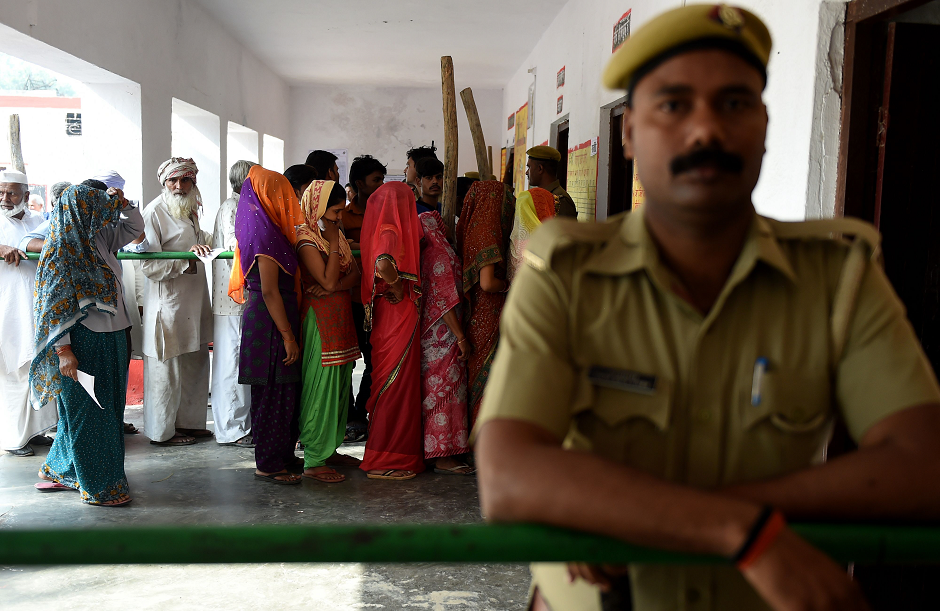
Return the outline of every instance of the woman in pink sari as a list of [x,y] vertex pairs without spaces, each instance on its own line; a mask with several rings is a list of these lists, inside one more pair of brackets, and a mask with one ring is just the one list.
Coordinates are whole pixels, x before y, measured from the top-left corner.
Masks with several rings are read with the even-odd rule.
[[369,417],[369,435],[361,467],[371,479],[404,480],[413,478],[424,469],[422,442],[421,383],[421,362],[419,328],[419,307],[421,291],[419,272],[421,230],[412,191],[402,183],[387,183],[369,197],[361,233],[362,272],[362,299],[365,309],[367,329],[371,328],[370,343],[372,347],[372,392],[366,407]]
[[461,324],[462,264],[446,238],[444,221],[437,211],[421,213],[419,217],[424,233],[421,242],[422,309],[421,314],[421,362],[425,459],[434,461],[434,472],[444,474],[471,475],[475,470],[460,459],[460,455],[468,453],[467,382],[466,360],[473,350]]

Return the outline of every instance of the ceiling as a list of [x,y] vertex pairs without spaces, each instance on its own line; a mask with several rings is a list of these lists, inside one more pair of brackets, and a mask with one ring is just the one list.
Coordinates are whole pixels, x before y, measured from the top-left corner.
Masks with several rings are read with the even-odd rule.
[[228,31],[276,73],[293,84],[317,82],[409,86],[440,84],[440,56],[449,55],[454,59],[456,80],[462,86],[502,88],[520,66],[567,0],[283,0],[264,2],[256,0],[196,0]]

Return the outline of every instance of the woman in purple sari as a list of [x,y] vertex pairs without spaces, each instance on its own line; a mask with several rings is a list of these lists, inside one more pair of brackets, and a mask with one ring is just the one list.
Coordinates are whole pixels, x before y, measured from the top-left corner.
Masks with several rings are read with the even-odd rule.
[[294,246],[297,242],[296,227],[305,221],[292,185],[284,176],[256,165],[252,167],[242,188],[237,211],[235,233],[238,244],[228,294],[237,302],[245,302],[244,289],[247,289],[247,306],[244,312],[238,383],[251,385],[251,415],[256,463],[255,477],[277,484],[300,484],[301,476],[287,471],[302,465],[293,452],[299,434],[298,420],[301,374],[300,362],[298,294],[299,272]]

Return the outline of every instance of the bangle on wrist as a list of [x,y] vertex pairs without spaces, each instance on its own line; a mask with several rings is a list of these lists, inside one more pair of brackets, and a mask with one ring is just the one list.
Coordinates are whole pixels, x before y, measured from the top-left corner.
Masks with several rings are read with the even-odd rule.
[[285,343],[296,343],[296,339],[292,336],[290,337],[283,337],[284,344]]
[[739,550],[733,555],[732,560],[738,569],[743,571],[755,563],[773,543],[786,525],[783,513],[766,504],[752,525],[744,542]]
[[64,354],[72,354],[71,345],[63,345],[55,348],[56,354],[60,356]]

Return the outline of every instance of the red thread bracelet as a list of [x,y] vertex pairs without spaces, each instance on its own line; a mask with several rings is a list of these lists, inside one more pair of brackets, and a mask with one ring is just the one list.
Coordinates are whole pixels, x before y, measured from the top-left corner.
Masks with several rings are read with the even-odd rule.
[[766,522],[758,535],[743,555],[736,563],[737,568],[743,571],[753,565],[767,550],[774,542],[786,525],[786,521],[783,515],[780,511],[774,510],[770,517]]

